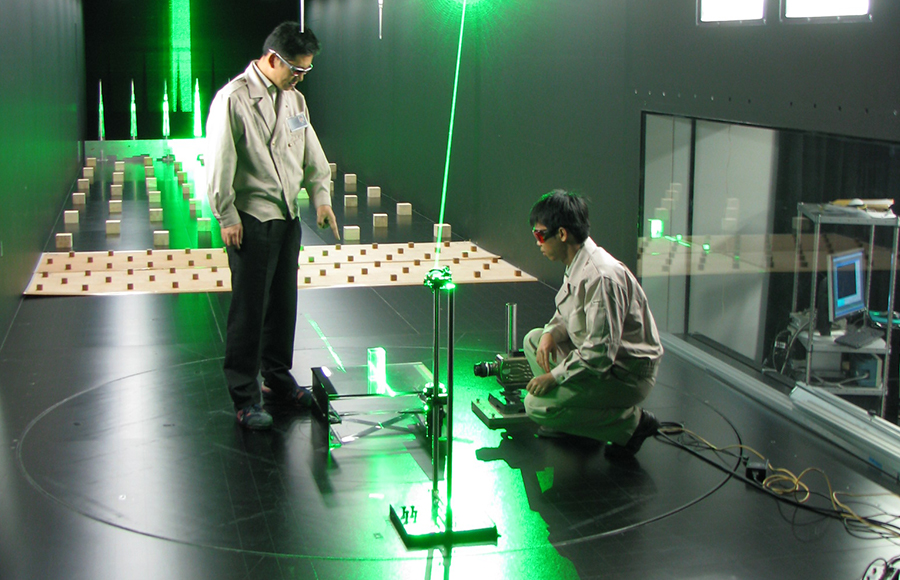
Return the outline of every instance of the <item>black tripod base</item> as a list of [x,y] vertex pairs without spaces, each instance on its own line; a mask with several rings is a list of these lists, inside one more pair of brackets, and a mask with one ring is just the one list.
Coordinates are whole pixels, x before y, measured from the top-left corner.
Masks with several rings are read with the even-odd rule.
[[398,506],[390,505],[390,517],[391,521],[407,548],[414,549],[428,549],[438,547],[451,547],[455,545],[474,544],[495,544],[499,536],[496,526],[492,521],[487,520],[476,523],[471,527],[462,527],[448,529],[440,518],[426,516],[432,511],[429,507],[424,513],[418,512],[414,506]]

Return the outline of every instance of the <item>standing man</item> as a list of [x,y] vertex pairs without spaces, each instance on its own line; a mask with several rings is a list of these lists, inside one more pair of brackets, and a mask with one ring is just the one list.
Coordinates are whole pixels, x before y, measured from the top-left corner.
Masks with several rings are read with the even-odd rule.
[[539,434],[546,436],[577,435],[608,443],[604,453],[611,458],[632,458],[646,439],[657,432],[659,423],[652,413],[637,406],[647,397],[654,384],[663,350],[655,323],[642,287],[628,269],[589,237],[588,207],[578,194],[556,190],[541,197],[532,207],[530,221],[537,244],[545,256],[566,266],[564,281],[555,299],[556,313],[545,327],[530,331],[525,337],[524,350],[535,376],[526,387],[525,405],[528,416],[541,426]]
[[212,211],[219,222],[232,276],[232,297],[228,315],[224,374],[240,426],[251,429],[270,429],[273,417],[261,407],[260,371],[265,381],[267,399],[301,408],[309,407],[313,398],[307,389],[300,387],[291,374],[297,307],[297,276],[301,229],[296,199],[304,182],[317,212],[317,223],[320,228],[330,227],[336,239],[340,236],[330,200],[330,167],[309,118],[304,97],[295,87],[311,69],[314,55],[319,52],[319,42],[309,28],[301,33],[298,22],[284,22],[274,29],[264,43],[262,56],[217,93],[211,106],[207,124],[207,151],[208,194]]

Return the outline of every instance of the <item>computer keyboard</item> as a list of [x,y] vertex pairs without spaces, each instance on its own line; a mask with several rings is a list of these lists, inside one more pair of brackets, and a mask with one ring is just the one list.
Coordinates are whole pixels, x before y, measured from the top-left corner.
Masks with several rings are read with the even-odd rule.
[[867,326],[863,326],[862,328],[849,330],[843,335],[836,338],[834,343],[857,349],[867,346],[876,339],[885,337],[883,331]]

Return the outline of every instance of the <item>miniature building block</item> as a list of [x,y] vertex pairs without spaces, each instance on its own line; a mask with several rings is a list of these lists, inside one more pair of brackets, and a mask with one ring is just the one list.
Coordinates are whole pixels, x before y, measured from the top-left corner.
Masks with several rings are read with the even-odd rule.
[[122,213],[122,201],[118,199],[110,199],[109,202],[109,214],[118,213]]
[[337,170],[337,164],[335,163],[329,163],[330,170],[331,172],[331,176],[332,180],[336,178]]
[[122,199],[123,187],[121,184],[115,184],[110,186],[110,197],[113,199]]
[[155,168],[151,166],[147,166],[146,168],[145,166],[145,177],[155,177]]
[[358,199],[356,195],[344,195],[344,207],[354,207],[358,206]]
[[147,167],[153,167],[153,162],[154,164],[152,157],[148,156],[145,156],[143,160],[144,162],[144,166]]
[[123,161],[116,161],[114,164],[114,171],[117,172],[124,172],[125,170],[125,162]]
[[329,185],[329,191],[330,195],[334,195],[335,186],[335,182],[332,180]]
[[187,181],[187,176],[186,172],[182,171],[178,171],[177,174],[177,180],[179,184],[183,184]]
[[396,209],[397,215],[412,215],[412,204],[403,202],[401,203],[397,203]]
[[174,161],[174,171],[179,172],[183,170],[183,166],[182,162],[178,161]]
[[90,179],[85,178],[77,179],[77,191],[83,192],[87,192],[90,188]]
[[373,215],[373,227],[378,228],[384,228],[388,227],[388,215],[384,213],[377,213]]
[[344,239],[349,240],[356,240],[360,239],[360,230],[359,226],[343,226],[343,235]]
[[56,236],[56,249],[65,249],[67,250],[72,248],[73,241],[73,237],[71,233],[57,233]]
[[119,235],[121,232],[121,224],[120,220],[106,220],[106,231],[107,235]]
[[451,235],[451,228],[450,224],[434,224],[434,236],[435,240],[437,240],[440,232],[440,238],[443,240],[449,239]]
[[197,217],[197,208],[196,203],[197,203],[195,199],[191,199],[189,202],[189,213],[191,218],[194,219]]
[[381,188],[377,186],[371,186],[367,188],[367,198],[381,198]]
[[189,184],[185,184],[182,186],[182,190],[183,198],[188,200],[191,196],[191,185]]
[[72,196],[72,202],[74,206],[81,206],[85,205],[86,196],[84,192],[75,192]]
[[157,178],[155,177],[150,177],[146,178],[146,186],[148,190],[156,190],[157,188]]
[[198,231],[210,231],[211,225],[210,218],[198,218]]
[[344,184],[346,188],[351,186],[355,187],[357,184],[357,175],[355,174],[349,173],[344,175]]
[[64,213],[64,224],[79,224],[79,212],[76,210],[66,210]]
[[120,184],[124,183],[124,172],[118,171],[117,172],[113,172],[112,176],[113,180],[112,182],[115,184]]
[[82,177],[89,180],[89,181],[93,181],[95,175],[94,171],[94,167],[83,167]]
[[149,213],[150,222],[163,222],[163,208],[150,208]]
[[161,192],[158,190],[149,190],[148,193],[149,202],[154,203],[159,203],[161,200]]
[[96,167],[96,163],[97,161],[95,157],[87,157],[85,160],[85,166],[93,168]]
[[164,248],[169,246],[169,232],[166,230],[157,230],[153,232],[154,246]]

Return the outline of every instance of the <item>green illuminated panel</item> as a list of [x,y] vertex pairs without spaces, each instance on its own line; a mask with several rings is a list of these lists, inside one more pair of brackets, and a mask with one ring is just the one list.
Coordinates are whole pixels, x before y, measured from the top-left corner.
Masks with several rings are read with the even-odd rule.
[[168,82],[164,81],[164,88],[163,105],[162,103],[163,111],[163,126],[162,130],[164,138],[168,138],[170,134],[169,104],[167,83]]
[[191,62],[191,11],[190,0],[170,0],[171,71],[170,75],[174,91],[173,106],[183,112],[191,112],[193,107],[192,98],[191,81],[193,77]]
[[203,133],[201,117],[201,109],[199,87],[199,80],[196,80],[194,95],[193,112],[193,133],[194,137],[202,137]]
[[136,139],[137,135],[136,105],[135,97],[134,84],[133,79],[131,82],[131,91],[130,114],[130,135],[132,139]]
[[102,89],[102,79],[99,83],[99,111],[98,132],[99,140],[105,140],[105,132],[104,109]]

